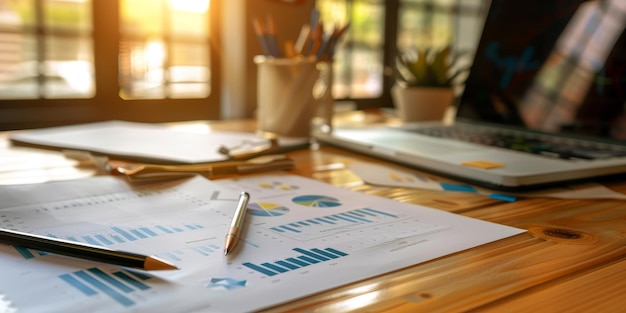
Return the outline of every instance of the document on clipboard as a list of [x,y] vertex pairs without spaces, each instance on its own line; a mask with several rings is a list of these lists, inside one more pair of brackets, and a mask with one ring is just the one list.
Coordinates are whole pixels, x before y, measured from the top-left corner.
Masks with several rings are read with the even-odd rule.
[[[173,128],[158,124],[142,123],[115,120],[101,122],[19,131],[9,137],[12,142],[19,145],[28,145],[47,148],[79,150],[114,157],[145,162],[173,164],[192,164],[224,161],[230,158],[228,154],[220,152],[220,148],[241,146],[252,147],[256,149],[270,148],[272,143],[270,139],[260,137],[252,133],[224,131],[212,131],[204,133],[191,132]],[[276,153],[307,147],[309,143],[308,138],[278,138],[278,145],[282,151]]]

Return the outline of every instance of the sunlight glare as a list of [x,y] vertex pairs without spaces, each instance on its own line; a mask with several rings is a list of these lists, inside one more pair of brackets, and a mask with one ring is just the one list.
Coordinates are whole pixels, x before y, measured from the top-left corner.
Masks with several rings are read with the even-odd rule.
[[168,1],[170,8],[181,11],[192,13],[203,13],[207,12],[209,6],[210,0],[170,0]]

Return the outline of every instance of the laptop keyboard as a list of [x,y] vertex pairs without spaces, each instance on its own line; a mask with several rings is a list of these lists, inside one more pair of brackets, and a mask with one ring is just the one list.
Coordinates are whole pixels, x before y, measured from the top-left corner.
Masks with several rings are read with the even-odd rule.
[[492,146],[556,158],[584,160],[605,159],[617,157],[626,156],[626,147],[623,147],[589,141],[537,134],[524,133],[492,128],[469,125],[457,125],[451,126],[438,126],[409,130],[409,131],[434,137],[454,139],[483,145]]

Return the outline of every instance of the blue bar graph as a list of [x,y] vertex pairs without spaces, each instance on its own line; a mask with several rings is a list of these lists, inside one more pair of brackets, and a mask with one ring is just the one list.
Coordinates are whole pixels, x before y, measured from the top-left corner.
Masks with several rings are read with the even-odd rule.
[[285,225],[281,225],[283,226],[280,226],[280,228],[285,230],[287,231],[296,232],[294,233],[299,233],[300,231],[295,228]]
[[270,263],[265,262],[267,263],[262,263],[261,266],[262,266],[276,272],[280,273],[284,273],[289,271],[289,269]]
[[86,242],[93,245],[98,245],[99,243],[94,239],[92,238],[94,237],[88,236],[83,236],[82,239]]
[[308,256],[304,255],[300,256],[297,257],[297,258],[302,261],[306,262],[310,264],[316,264],[320,262],[320,261],[317,260]]
[[210,244],[206,245],[197,247],[193,247],[192,250],[204,256],[208,256],[212,254],[213,252],[218,251],[222,251],[222,249],[216,245],[212,244]]
[[98,234],[93,234],[81,236],[79,241],[73,237],[68,239],[70,240],[87,242],[91,244],[104,246],[133,241],[177,233],[178,232],[197,230],[204,228],[202,225],[188,224],[184,228],[176,227],[169,227],[162,225],[144,226],[133,228],[124,228],[117,226],[111,226],[108,232],[104,231]]
[[114,225],[111,229],[116,232],[123,236],[124,238],[130,241],[131,241],[138,240],[128,232],[125,230],[115,226]]
[[299,252],[307,256],[315,259],[319,261],[327,261],[331,259],[322,255],[312,251],[308,251],[303,249],[297,248],[296,248],[292,250]]
[[21,256],[26,259],[30,259],[35,257],[33,253],[28,249],[23,247],[15,246],[14,247],[18,253],[20,253]]
[[332,248],[327,248],[326,251],[333,253],[336,255],[341,256],[346,256],[349,255],[345,253],[334,249]]
[[335,259],[339,257],[340,256],[333,254],[335,253],[330,253],[330,252],[315,248],[316,249],[311,249],[311,251],[318,254],[331,259]]
[[113,240],[117,243],[122,243],[126,241],[121,237],[115,234],[112,234],[110,235]]
[[142,282],[141,282],[130,276],[127,273],[119,271],[121,272],[116,272],[112,274],[116,276],[116,277],[120,279],[126,283],[139,290],[145,290],[150,289],[150,287]]
[[362,227],[367,227],[383,223],[387,223],[398,220],[401,216],[380,210],[369,208],[358,209],[305,220],[292,222],[287,224],[275,225],[269,228],[273,231],[294,239],[303,240],[310,240],[322,236],[326,236],[334,229],[354,229]]
[[251,269],[261,273],[269,276],[273,276],[277,274],[276,272],[266,269],[263,267],[256,265],[255,264],[246,262],[247,263],[243,263],[243,265]]
[[214,244],[205,244],[205,245],[189,247],[180,250],[176,250],[160,253],[159,256],[165,259],[176,262],[178,261],[182,261],[186,253],[191,252],[195,254],[200,255],[204,257],[208,257],[216,252],[223,253],[223,248],[220,247]]
[[291,262],[289,263],[295,264],[299,266],[304,267],[311,265],[311,263],[302,261],[302,260],[297,259],[293,258],[287,258],[286,261]]
[[[73,236],[60,236],[50,233],[45,235],[53,238],[60,238],[72,241],[81,242],[99,246],[107,246],[145,239],[188,231],[202,230],[204,226],[196,224],[185,224],[177,227],[173,226],[158,225],[150,226],[143,226],[132,228],[125,228],[118,226],[111,226],[107,229],[103,229],[97,233],[92,233]],[[25,259],[30,259],[34,258],[38,255],[48,255],[46,252],[29,249],[22,247],[15,247],[16,251]],[[179,261],[180,259],[174,255],[168,259]],[[207,250],[203,253],[208,253],[209,246],[201,248]],[[217,246],[211,249],[218,249]]]
[[115,277],[110,276],[101,270],[97,268],[90,268],[88,271],[101,280],[106,282],[125,293],[129,293],[133,290],[132,288],[128,286],[114,278]]
[[302,254],[297,256],[287,258],[273,262],[265,262],[258,264],[246,262],[241,265],[260,273],[269,276],[273,276],[315,264],[347,256],[349,254],[332,248],[318,249],[319,248],[309,249],[295,248],[291,250]]
[[142,231],[150,236],[155,237],[153,236],[158,236],[158,234],[151,229],[147,227],[141,227],[140,230],[142,230]]
[[166,252],[160,255],[162,257],[169,260],[174,261],[180,261],[182,260],[180,256],[179,258],[179,254],[181,254],[181,251],[173,251],[171,252]]
[[58,277],[65,282],[86,296],[92,296],[100,294],[104,294],[119,304],[125,307],[129,307],[134,305],[136,302],[127,295],[134,292],[149,290],[150,286],[142,282],[151,278],[150,276],[136,272],[130,271],[119,271],[111,273],[107,273],[97,268],[90,268],[88,269],[60,275]]
[[122,294],[118,291],[111,287],[94,277],[83,271],[78,272],[73,273],[85,282],[93,287],[97,290],[107,295],[112,298],[119,303],[124,306],[130,306],[134,304],[132,300]]
[[103,235],[99,234],[98,234],[93,237],[95,237],[97,241],[104,243],[106,245],[111,245],[115,243]]
[[330,220],[322,218],[317,218],[315,219],[323,223],[328,224],[334,225],[335,223]]
[[300,268],[300,266],[294,264],[286,261],[284,261],[280,260],[282,261],[277,261],[276,264],[277,264],[284,267],[288,268],[292,270],[295,269]]
[[49,254],[48,252],[35,250],[19,246],[14,246],[14,249],[25,259],[31,259],[36,257],[35,253],[36,251],[37,255],[41,256]]
[[148,238],[146,235],[140,232],[136,229],[130,229],[130,232],[137,237],[141,239],[145,239]]
[[174,231],[167,228],[163,226],[159,225],[156,225],[158,226],[154,226],[158,229],[164,232],[165,233],[170,234],[174,232]]
[[70,274],[64,274],[59,276],[64,281],[80,291],[84,294],[88,296],[94,295],[97,294],[97,291],[82,282],[75,277]]

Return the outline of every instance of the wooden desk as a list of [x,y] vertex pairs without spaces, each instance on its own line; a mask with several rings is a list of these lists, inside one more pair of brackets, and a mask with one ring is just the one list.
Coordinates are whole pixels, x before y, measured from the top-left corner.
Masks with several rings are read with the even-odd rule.
[[[526,229],[526,233],[383,275],[317,294],[267,310],[269,312],[344,312],[348,311],[389,312],[554,312],[560,311],[617,312],[626,311],[626,202],[617,200],[590,200],[522,199],[512,203],[505,203],[474,194],[380,187],[363,184],[359,178],[341,165],[354,160],[377,162],[391,166],[393,164],[324,145],[318,149],[297,151],[288,154],[298,163],[292,173],[308,177],[360,192],[391,198],[399,201],[424,205],[484,220]],[[92,170],[76,168],[63,163],[56,153],[9,146],[4,138],[0,145],[0,156],[5,160],[8,155],[14,156],[14,168],[28,164],[40,168],[34,171],[15,171],[26,175],[8,175],[6,162],[0,171],[0,184],[19,177],[20,182],[40,182],[44,178],[55,179],[74,178],[93,175]],[[254,123],[249,121],[198,123],[212,129],[225,130],[254,130]],[[615,190],[626,193],[626,181],[612,181],[604,183]],[[38,165],[45,160],[53,160],[47,167]]]

